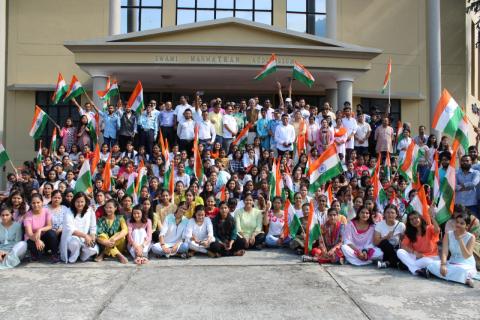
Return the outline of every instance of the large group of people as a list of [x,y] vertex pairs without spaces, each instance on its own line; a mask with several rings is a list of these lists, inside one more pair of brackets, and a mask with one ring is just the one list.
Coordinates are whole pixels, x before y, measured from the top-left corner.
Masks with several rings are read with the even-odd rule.
[[[177,107],[170,102],[149,101],[141,112],[134,112],[120,100],[102,110],[90,102],[78,107],[81,116],[77,126],[70,118],[59,128],[61,143],[56,150],[41,149],[42,163],[26,162],[20,174],[8,174],[7,194],[2,199],[0,231],[0,269],[16,267],[24,260],[34,261],[48,257],[54,262],[74,263],[79,261],[115,259],[122,263],[146,264],[153,257],[178,257],[186,259],[200,253],[213,257],[245,255],[245,251],[266,248],[289,248],[305,262],[350,264],[360,266],[374,263],[380,268],[399,268],[417,275],[438,277],[472,286],[480,260],[480,228],[478,204],[480,197],[480,168],[477,145],[471,146],[465,154],[453,154],[449,138],[427,135],[427,128],[420,125],[417,136],[411,136],[410,124],[404,123],[400,132],[392,128],[390,115],[373,108],[367,113],[361,105],[353,107],[348,100],[334,110],[327,101],[322,106],[309,105],[304,98],[292,99],[291,89],[284,100],[281,87],[278,83],[278,105],[274,107],[269,99],[261,102],[255,97],[235,102],[226,102],[218,98],[206,102],[196,93],[190,106],[187,96],[182,96]],[[435,218],[436,210],[428,175],[432,162],[438,155],[440,184],[453,157],[459,157],[454,211],[449,221],[439,226]],[[316,190],[310,188],[309,167],[334,143],[344,171]],[[101,132],[100,161],[92,175],[92,192],[74,192],[80,169],[85,161],[93,161],[95,146],[92,131]],[[412,141],[422,150],[415,169],[420,183],[414,184],[397,172]],[[131,174],[137,175],[138,166],[146,166],[148,182],[133,194],[127,189]],[[429,215],[415,211],[411,205],[419,187],[424,188],[430,208]],[[384,200],[376,196],[371,182],[377,162],[381,162],[381,182],[387,196]],[[281,195],[272,193],[272,168],[278,165],[283,187]],[[194,146],[201,153],[202,178],[195,171]],[[313,220],[321,230],[313,240],[307,229]],[[173,167],[174,191],[170,190],[167,174]],[[111,181],[106,184],[104,170],[111,170]]]

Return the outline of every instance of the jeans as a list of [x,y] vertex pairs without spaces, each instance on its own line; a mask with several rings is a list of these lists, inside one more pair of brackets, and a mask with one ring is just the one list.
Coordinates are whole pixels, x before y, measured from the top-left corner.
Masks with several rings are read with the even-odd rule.
[[233,138],[223,138],[222,144],[222,148],[226,151],[227,155],[229,152],[230,146],[233,141]]
[[109,150],[116,142],[116,138],[104,137],[104,143],[108,145],[109,146]]
[[282,245],[279,245],[277,242],[279,238],[279,236],[277,235],[272,235],[268,234],[265,239],[265,242],[266,246],[273,248],[276,248],[288,245],[289,241],[290,243],[291,238],[285,238]]

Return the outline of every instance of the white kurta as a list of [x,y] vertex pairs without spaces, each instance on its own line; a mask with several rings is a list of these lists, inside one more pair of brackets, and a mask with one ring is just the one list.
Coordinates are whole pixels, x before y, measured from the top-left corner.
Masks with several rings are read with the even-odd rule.
[[98,253],[99,251],[98,244],[93,247],[86,246],[84,238],[72,235],[76,231],[95,236],[96,232],[96,219],[95,214],[90,207],[82,217],[80,214],[74,215],[70,210],[65,216],[60,245],[60,254],[62,261],[72,263],[76,262],[79,256],[82,261],[86,261],[90,257]]

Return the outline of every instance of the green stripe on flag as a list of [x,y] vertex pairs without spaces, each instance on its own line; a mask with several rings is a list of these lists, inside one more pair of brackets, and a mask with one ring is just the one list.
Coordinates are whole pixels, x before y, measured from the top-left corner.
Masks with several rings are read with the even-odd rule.
[[443,133],[450,136],[450,137],[454,138],[458,129],[459,125],[463,118],[463,112],[460,107],[456,107],[453,115],[449,120],[445,128],[444,129]]
[[337,162],[335,165],[328,170],[321,174],[318,179],[311,184],[310,184],[309,188],[309,192],[313,193],[317,191],[319,189],[327,182],[331,180],[342,173],[343,172],[343,168],[342,167],[341,162]]
[[294,213],[293,218],[289,226],[290,234],[290,235],[293,240],[296,236],[301,226],[301,222],[297,215],[295,214]]

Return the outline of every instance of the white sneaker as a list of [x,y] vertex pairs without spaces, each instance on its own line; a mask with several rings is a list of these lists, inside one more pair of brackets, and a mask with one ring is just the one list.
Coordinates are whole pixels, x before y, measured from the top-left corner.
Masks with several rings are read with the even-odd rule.
[[377,264],[378,269],[387,268],[387,266],[386,262],[378,261]]

